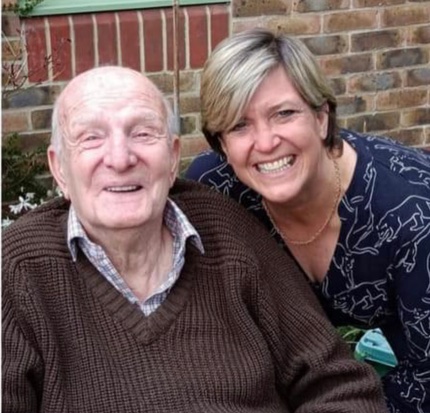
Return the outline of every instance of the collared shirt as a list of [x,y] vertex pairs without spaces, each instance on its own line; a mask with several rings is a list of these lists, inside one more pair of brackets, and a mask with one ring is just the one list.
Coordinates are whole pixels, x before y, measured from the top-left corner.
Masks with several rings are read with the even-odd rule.
[[144,301],[140,301],[135,295],[114,266],[101,246],[91,241],[88,237],[77,216],[73,206],[70,207],[68,219],[68,246],[74,261],[77,261],[77,251],[79,247],[89,260],[108,281],[132,303],[137,304],[141,309],[145,315],[149,315],[159,307],[167,296],[170,290],[179,277],[185,261],[185,252],[186,242],[188,238],[203,255],[204,249],[200,236],[185,215],[180,209],[172,200],[168,199],[164,213],[164,221],[166,225],[173,237],[173,265],[164,282],[155,290],[153,294]]

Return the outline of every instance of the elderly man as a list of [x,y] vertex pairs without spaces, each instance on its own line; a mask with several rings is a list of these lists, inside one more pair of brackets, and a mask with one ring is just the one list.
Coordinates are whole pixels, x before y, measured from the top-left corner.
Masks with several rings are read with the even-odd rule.
[[27,214],[5,232],[3,242],[3,412],[269,412],[381,413],[385,411],[378,380],[370,368],[353,360],[327,320],[294,262],[276,249],[263,228],[238,205],[194,183],[176,181],[179,158],[179,140],[173,129],[173,115],[161,93],[147,78],[132,70],[116,67],[104,67],[88,71],[71,81],[59,98],[54,108],[52,143],[48,151],[50,169],[64,195]]

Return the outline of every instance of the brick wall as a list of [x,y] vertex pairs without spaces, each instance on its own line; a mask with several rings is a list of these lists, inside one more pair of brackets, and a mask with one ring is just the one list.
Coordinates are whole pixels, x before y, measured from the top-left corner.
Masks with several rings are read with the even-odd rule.
[[[430,147],[430,1],[380,0],[270,0],[263,1],[234,0],[229,4],[181,7],[179,19],[180,106],[183,166],[206,145],[200,131],[198,90],[201,67],[215,45],[231,33],[257,26],[281,31],[302,38],[317,57],[331,81],[339,100],[339,114],[341,126],[389,135],[410,145]],[[3,62],[3,133],[20,132],[24,149],[33,147],[49,139],[49,125],[53,101],[70,78],[91,67],[108,64],[126,65],[146,73],[171,99],[173,92],[173,27],[172,10],[161,9],[29,18],[20,20],[12,14],[3,13],[3,31],[5,35],[2,40]],[[13,82],[24,85],[26,89],[14,90]]]

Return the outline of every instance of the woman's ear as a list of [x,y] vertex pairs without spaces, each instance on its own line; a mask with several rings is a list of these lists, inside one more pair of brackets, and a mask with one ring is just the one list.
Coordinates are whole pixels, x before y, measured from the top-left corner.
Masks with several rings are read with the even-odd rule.
[[54,178],[57,184],[60,188],[65,198],[68,199],[67,183],[66,178],[64,172],[63,164],[62,160],[51,144],[47,150],[47,154],[49,166],[50,171]]
[[319,127],[319,134],[322,140],[326,140],[328,132],[329,114],[329,107],[327,103],[323,103],[325,104],[316,112],[318,125]]
[[228,161],[228,148],[222,136],[219,137],[219,142],[223,152],[224,152],[225,156],[225,157]]

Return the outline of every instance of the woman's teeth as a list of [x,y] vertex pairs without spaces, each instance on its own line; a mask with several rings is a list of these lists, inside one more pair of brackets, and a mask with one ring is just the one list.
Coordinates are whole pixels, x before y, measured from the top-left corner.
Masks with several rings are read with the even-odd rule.
[[293,164],[294,158],[293,154],[280,159],[273,162],[261,163],[257,165],[257,168],[259,172],[264,173],[271,173],[278,172],[290,167]]

